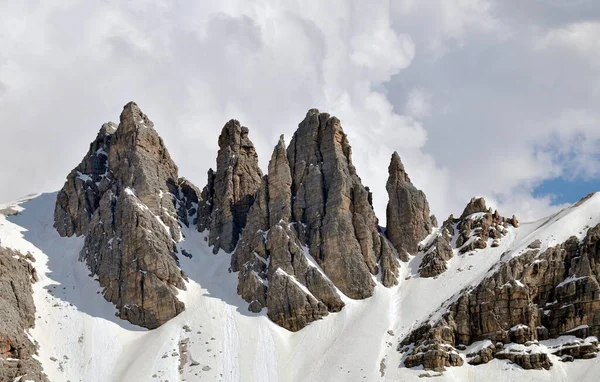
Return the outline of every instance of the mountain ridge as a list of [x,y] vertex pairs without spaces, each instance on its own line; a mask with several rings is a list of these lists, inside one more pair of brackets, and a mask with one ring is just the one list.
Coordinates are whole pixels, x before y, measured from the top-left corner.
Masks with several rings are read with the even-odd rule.
[[[173,380],[201,378],[233,380],[411,379],[440,372],[450,379],[463,380],[468,373],[479,375],[503,367],[520,376],[524,369],[546,369],[553,377],[568,369],[571,376],[579,375],[568,360],[583,370],[596,365],[598,325],[595,320],[597,283],[596,264],[599,195],[591,195],[543,222],[523,223],[488,209],[483,199],[472,198],[458,220],[451,216],[439,227],[429,210],[425,194],[412,184],[397,153],[391,155],[387,187],[389,198],[386,229],[379,226],[369,192],[353,169],[351,148],[338,119],[311,108],[286,148],[283,135],[273,149],[267,175],[262,175],[248,129],[233,119],[222,128],[216,171],[209,170],[207,185],[202,191],[180,176],[153,124],[134,102],[125,106],[118,125],[105,123],[80,165],[69,174],[63,190],[2,209],[19,211],[16,216],[1,216],[0,244],[31,254],[41,280],[32,285],[35,305],[40,311],[31,335],[38,341],[41,363],[50,381],[83,378],[87,380]],[[87,328],[101,326],[111,335],[127,338],[121,350],[92,361],[89,355],[98,353],[86,335],[108,347],[110,338],[99,340]],[[574,315],[552,314],[552,325],[543,319],[548,307],[537,296],[542,283],[547,293],[575,306]],[[504,295],[518,302],[523,312],[496,322],[470,306],[494,306],[492,314],[507,314]],[[59,337],[62,323],[53,317],[60,308],[80,336]],[[532,273],[535,266],[545,262],[553,280]],[[491,289],[501,291],[470,301],[469,292]],[[581,284],[571,297],[559,293],[566,286]],[[494,330],[477,331],[480,326],[496,325]],[[500,284],[513,285],[507,296]],[[95,308],[84,302],[94,295]],[[102,370],[102,365],[114,365],[114,371]],[[82,365],[92,362],[94,374]],[[152,329],[146,331],[123,320]],[[555,253],[562,254],[562,269]]]

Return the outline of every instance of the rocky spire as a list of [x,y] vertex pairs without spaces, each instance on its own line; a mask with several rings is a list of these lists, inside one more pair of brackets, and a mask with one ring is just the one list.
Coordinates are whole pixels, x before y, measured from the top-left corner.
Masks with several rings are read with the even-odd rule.
[[104,297],[117,305],[120,317],[147,328],[155,328],[184,310],[184,304],[177,299],[177,288],[184,289],[183,273],[178,266],[175,243],[181,239],[180,225],[188,223],[187,218],[195,215],[198,198],[196,189],[186,181],[178,178],[178,171],[161,139],[153,128],[153,124],[135,103],[131,102],[124,106],[118,127],[111,123],[104,125],[80,165],[68,175],[65,185],[59,193],[55,210],[55,227],[62,236],[86,235],[80,259],[85,261],[104,289]]
[[[384,252],[389,257],[394,255],[389,253],[378,230],[378,222],[370,202],[370,193],[362,184],[352,163],[351,147],[338,119],[315,109],[310,109],[296,131],[287,150],[287,154],[292,174],[292,210],[293,220],[300,223],[299,228],[301,241],[309,246],[310,253],[325,273],[342,292],[352,298],[365,298],[372,295],[374,284],[372,276],[379,272],[378,265]],[[397,261],[386,261],[385,265],[393,268],[384,274],[392,275],[397,274]],[[384,282],[390,286],[398,281],[393,277]]]
[[216,254],[221,249],[227,252],[232,252],[246,223],[248,211],[253,203],[255,194],[260,189],[262,173],[258,165],[258,158],[253,144],[248,137],[248,128],[243,126],[236,120],[230,120],[223,128],[218,140],[219,146],[216,173],[209,169],[208,183],[202,193],[203,199],[201,203],[198,227],[201,232],[209,228],[209,245],[214,246],[212,251]]
[[334,287],[305,251],[296,231],[296,222],[292,223],[291,206],[292,198],[290,188],[292,184],[290,168],[285,152],[285,144],[282,136],[273,152],[269,166],[269,174],[263,178],[262,186],[248,215],[248,221],[236,250],[232,258],[232,269],[239,272],[238,293],[250,303],[249,310],[256,312],[267,306],[269,318],[281,326],[293,331],[299,330],[311,322],[333,312],[339,311],[344,305]]
[[98,208],[101,194],[105,192],[110,185],[110,178],[111,174],[107,171],[108,153],[117,125],[111,122],[102,126],[96,138],[92,143],[83,161],[68,175],[66,183],[59,193],[55,213],[55,227],[62,236],[82,235],[87,232],[93,212]]
[[291,218],[291,208],[292,198],[291,193],[292,179],[288,160],[286,154],[286,149],[283,135],[282,135],[272,154],[269,164],[268,172],[269,214],[269,225],[273,226],[281,221],[286,222],[290,222]]
[[[418,243],[431,233],[433,226],[428,203],[425,195],[422,191],[417,189],[411,182],[405,170],[398,153],[394,152],[391,159],[391,162],[388,168],[389,176],[386,186],[389,198],[389,200],[386,211],[387,223],[386,235],[390,240],[402,256],[407,252],[414,255],[418,250]],[[405,256],[404,260],[409,260]]]
[[338,119],[312,108],[298,127],[285,154],[285,144],[282,136],[272,153],[268,176],[264,177],[248,215],[247,223],[232,259],[232,271],[239,271],[238,293],[250,303],[249,310],[256,312],[267,306],[269,317],[278,324],[290,330],[297,330],[331,312],[338,312],[344,305],[335,287],[351,298],[365,298],[371,296],[374,286],[373,276],[381,272],[382,283],[386,286],[398,284],[398,264],[397,253],[390,242],[379,232],[377,219],[372,208],[370,192],[362,184],[352,163],[350,146]]

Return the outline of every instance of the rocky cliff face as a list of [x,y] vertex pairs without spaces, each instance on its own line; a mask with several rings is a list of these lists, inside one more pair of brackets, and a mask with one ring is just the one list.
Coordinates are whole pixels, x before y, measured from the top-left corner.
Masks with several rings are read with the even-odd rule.
[[269,165],[269,175],[264,177],[261,188],[248,216],[248,223],[243,233],[238,247],[232,258],[232,269],[239,272],[238,293],[250,304],[249,309],[257,313],[264,307],[268,307],[268,316],[276,323],[292,331],[297,331],[313,321],[333,312],[339,311],[344,305],[333,284],[314,262],[307,249],[298,237],[298,222],[292,222],[292,198],[291,189],[292,181],[290,168],[286,154],[284,141],[282,136],[272,155]]
[[62,236],[85,235],[85,243],[80,255],[105,289],[104,297],[116,305],[121,317],[144,327],[156,328],[185,309],[177,297],[177,290],[185,288],[185,275],[178,265],[176,242],[183,239],[179,225],[196,225],[199,231],[207,231],[208,243],[216,254],[220,249],[232,253],[231,270],[239,273],[238,293],[249,303],[249,309],[255,313],[267,307],[269,317],[278,324],[293,331],[344,307],[341,294],[354,299],[363,299],[372,296],[377,275],[386,288],[398,284],[399,252],[405,261],[419,250],[425,252],[420,268],[421,277],[432,277],[446,271],[446,263],[453,255],[453,236],[460,251],[473,250],[501,237],[507,224],[517,225],[516,219],[506,219],[486,209],[484,199],[472,199],[459,220],[449,218],[438,231],[419,247],[437,224],[430,212],[425,195],[412,184],[397,153],[393,154],[389,167],[387,221],[385,233],[379,227],[368,188],[363,185],[352,163],[351,147],[338,119],[315,109],[309,110],[287,147],[282,136],[273,151],[266,176],[262,175],[248,129],[235,120],[229,121],[220,132],[216,171],[209,170],[207,184],[201,193],[188,181],[179,177],[177,168],[151,122],[135,103],[128,103],[122,112],[119,125],[108,123],[103,126],[81,163],[71,172],[58,196],[55,211],[55,227]]
[[429,235],[435,226],[433,216],[430,216],[430,211],[428,202],[424,193],[413,185],[405,169],[397,152],[393,152],[391,162],[388,168],[389,176],[386,187],[389,196],[389,200],[386,211],[387,222],[386,235],[407,261],[406,253],[414,255],[419,250],[418,245],[425,237]]
[[194,219],[199,199],[195,188],[188,182],[178,177],[178,171],[161,139],[153,128],[153,124],[134,102],[124,107],[118,126],[110,123],[104,125],[81,163],[68,176],[64,187],[59,193],[55,210],[55,227],[62,236],[85,235],[85,243],[79,259],[85,261],[104,289],[104,297],[117,305],[120,317],[147,328],[155,328],[184,310],[184,304],[177,299],[177,289],[184,289],[184,275],[178,266],[175,243],[182,238],[179,224],[189,224],[189,219]]
[[359,299],[372,296],[374,284],[372,276],[378,273],[382,264],[389,268],[382,270],[390,277],[383,282],[389,286],[397,283],[395,276],[398,265],[396,261],[380,260],[394,256],[387,252],[391,247],[378,229],[378,220],[375,215],[370,201],[371,197],[368,189],[364,187],[352,163],[351,148],[338,119],[312,108],[307,114],[295,133],[287,150],[287,154],[292,176],[292,214],[294,221],[301,223],[299,228],[301,240],[307,244],[311,255],[336,286],[348,297]]
[[208,243],[212,246],[215,254],[221,249],[229,253],[233,251],[241,233],[246,224],[247,216],[249,210],[254,201],[255,193],[260,189],[262,173],[258,165],[258,157],[253,144],[248,136],[248,128],[241,126],[237,120],[230,120],[223,128],[218,140],[219,146],[216,172],[209,170],[207,184],[203,191],[198,225],[199,231],[209,230]]
[[[599,279],[600,275],[600,225],[589,229],[582,242],[575,236],[560,245],[541,251],[539,241],[533,241],[524,253],[514,258],[506,260],[492,274],[477,286],[462,293],[448,306],[447,311],[439,321],[424,325],[409,335],[400,346],[400,350],[406,353],[404,364],[408,367],[422,365],[427,369],[440,370],[448,366],[458,366],[463,364],[456,349],[480,340],[491,340],[490,345],[475,353],[467,355],[471,364],[485,363],[494,358],[509,359],[525,368],[548,368],[552,366],[546,354],[539,351],[538,341],[556,337],[567,334],[577,337],[570,344],[551,348],[551,352],[568,360],[575,358],[594,358],[598,350],[596,338],[600,335],[600,304],[598,298],[600,291]],[[521,348],[513,347],[510,343],[523,344]]]
[[37,281],[37,274],[31,263],[33,256],[24,256],[20,253],[0,246],[0,381],[12,381],[20,379],[41,382],[47,379],[38,360],[32,358],[37,352],[36,345],[28,338],[27,331],[35,325],[35,309],[31,284]]
[[256,312],[267,306],[269,317],[278,324],[291,330],[297,330],[330,312],[338,312],[344,305],[336,289],[349,297],[358,299],[372,296],[374,285],[373,276],[381,272],[382,283],[387,287],[397,284],[399,262],[395,248],[379,230],[378,221],[372,209],[370,192],[362,184],[352,163],[350,146],[338,119],[312,109],[299,125],[287,150],[282,136],[274,151],[269,164],[269,173],[264,178],[248,215],[248,222],[232,259],[232,269],[239,272],[238,293],[250,304],[249,309]]

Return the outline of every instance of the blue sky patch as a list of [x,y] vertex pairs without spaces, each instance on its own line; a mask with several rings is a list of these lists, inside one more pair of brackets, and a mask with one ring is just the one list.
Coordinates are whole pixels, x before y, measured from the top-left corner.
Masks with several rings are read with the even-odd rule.
[[568,179],[561,177],[546,180],[533,190],[533,196],[540,197],[548,195],[553,195],[552,204],[557,205],[565,203],[573,203],[579,200],[588,194],[592,192],[600,191],[600,179],[587,180],[582,178]]

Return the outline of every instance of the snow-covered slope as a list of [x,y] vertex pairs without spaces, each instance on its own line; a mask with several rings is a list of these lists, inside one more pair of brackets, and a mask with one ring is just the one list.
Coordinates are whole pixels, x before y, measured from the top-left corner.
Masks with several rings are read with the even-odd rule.
[[[478,284],[498,263],[519,255],[534,239],[540,239],[544,248],[561,243],[573,235],[583,237],[587,228],[600,223],[600,194],[595,195],[576,207],[568,208],[553,216],[509,230],[497,248],[488,248],[471,255],[455,255],[448,265],[448,271],[435,278],[419,278],[417,272],[422,254],[401,265],[400,286],[386,289],[378,283],[373,297],[358,301],[345,298],[346,308],[295,333],[291,333],[269,321],[264,313],[254,314],[247,311],[247,304],[236,294],[237,274],[228,272],[230,257],[227,253],[212,254],[201,234],[192,229],[183,228],[185,240],[178,245],[192,254],[192,259],[180,256],[181,266],[189,277],[188,290],[179,294],[187,306],[184,312],[156,330],[149,331],[117,318],[114,306],[103,298],[98,283],[90,277],[88,269],[77,259],[84,239],[60,237],[53,228],[53,213],[56,194],[43,194],[29,200],[0,207],[21,210],[16,216],[0,216],[0,245],[32,253],[40,279],[34,286],[34,298],[37,310],[35,328],[30,333],[39,344],[39,358],[51,381],[192,381],[196,380],[249,381],[389,381],[421,380],[418,375],[436,373],[400,367],[401,355],[396,349],[399,340],[428,318],[465,286]],[[533,381],[562,380],[595,381],[600,370],[600,359],[561,363],[554,356],[551,371],[525,370],[506,361],[494,360],[485,365],[450,368],[438,379],[460,381],[529,380]],[[180,342],[187,339],[187,359],[180,374]]]

